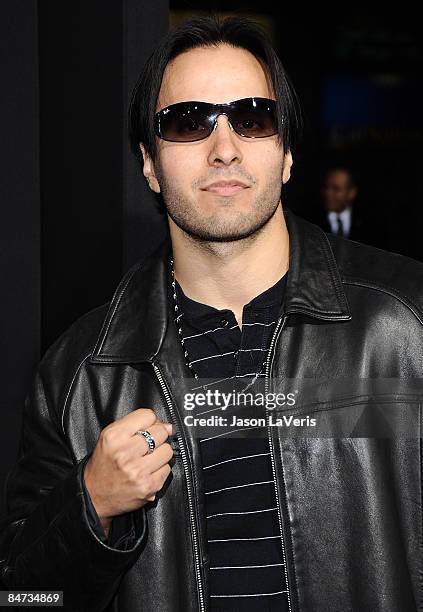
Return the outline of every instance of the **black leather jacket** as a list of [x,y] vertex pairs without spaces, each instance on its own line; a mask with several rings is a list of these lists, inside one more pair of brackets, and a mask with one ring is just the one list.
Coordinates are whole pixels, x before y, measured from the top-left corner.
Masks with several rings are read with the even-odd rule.
[[[124,277],[110,302],[83,315],[49,348],[40,363],[26,399],[19,460],[9,475],[7,489],[8,511],[0,530],[0,563],[5,589],[63,589],[66,610],[129,612],[183,612],[208,610],[207,595],[208,558],[199,450],[190,428],[184,424],[181,401],[182,381],[188,376],[167,296],[167,264],[165,258],[170,243],[164,242],[155,256],[135,265]],[[290,258],[284,315],[278,322],[267,360],[266,383],[269,391],[289,380],[312,388],[296,406],[279,408],[277,412],[317,417],[320,434],[288,433],[281,427],[268,427],[283,531],[291,610],[295,612],[409,612],[423,609],[422,458],[422,395],[417,387],[423,371],[423,265],[407,258],[333,236],[285,210],[290,240]],[[139,407],[152,407],[161,419],[176,423],[179,434],[171,441],[175,451],[172,474],[154,502],[126,516],[133,539],[131,546],[113,546],[101,541],[90,526],[82,485],[82,469],[105,425]],[[382,420],[388,429],[378,429]]]

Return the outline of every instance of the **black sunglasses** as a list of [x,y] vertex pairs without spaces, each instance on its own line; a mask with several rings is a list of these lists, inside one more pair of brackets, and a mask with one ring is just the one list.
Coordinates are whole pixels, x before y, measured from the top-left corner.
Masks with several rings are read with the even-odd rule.
[[164,108],[155,114],[154,119],[155,134],[163,140],[174,142],[193,142],[207,138],[216,127],[218,115],[225,114],[228,118],[230,126],[237,134],[250,138],[263,138],[277,134],[277,127],[276,104],[275,100],[259,97],[250,97],[223,104],[215,104],[198,101],[189,101],[177,103]]

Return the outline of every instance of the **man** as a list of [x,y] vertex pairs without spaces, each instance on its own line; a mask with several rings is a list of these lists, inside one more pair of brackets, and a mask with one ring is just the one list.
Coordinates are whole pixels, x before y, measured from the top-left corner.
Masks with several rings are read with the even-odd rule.
[[[142,170],[153,191],[163,196],[170,233],[154,256],[138,263],[125,275],[110,302],[82,316],[44,355],[25,403],[23,436],[19,459],[7,482],[8,513],[1,530],[2,577],[6,588],[63,590],[65,609],[125,611],[284,610],[397,612],[422,609],[422,574],[421,441],[414,427],[421,418],[421,396],[416,382],[422,372],[422,266],[416,262],[327,234],[283,208],[280,189],[290,178],[298,115],[294,94],[276,54],[258,29],[237,17],[221,23],[209,18],[193,20],[170,33],[160,44],[141,75],[130,106],[131,146],[142,155]],[[252,407],[231,405],[226,411],[198,402],[192,411],[186,390],[207,390],[207,378],[246,388],[262,380],[266,393],[287,394],[278,406],[253,407],[254,416],[266,416],[265,436],[249,426],[216,427],[216,433],[192,427],[186,415],[241,415]]]
[[358,189],[350,170],[343,167],[333,167],[326,172],[321,191],[325,215],[324,221],[325,225],[324,229],[331,231],[332,233],[352,239],[360,239],[360,229],[361,221],[355,210],[354,203],[357,196]]
[[320,226],[324,231],[381,248],[393,250],[398,240],[398,227],[392,228],[390,216],[382,213],[377,207],[364,206],[358,197],[359,191],[357,181],[350,167],[340,164],[336,164],[329,167],[324,176],[321,189],[321,203],[313,208],[307,216],[310,221]]

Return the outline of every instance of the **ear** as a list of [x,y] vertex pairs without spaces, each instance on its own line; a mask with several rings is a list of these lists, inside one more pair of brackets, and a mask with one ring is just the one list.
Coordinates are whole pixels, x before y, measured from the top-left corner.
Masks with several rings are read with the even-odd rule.
[[291,167],[293,163],[293,159],[292,156],[291,151],[288,150],[284,157],[282,172],[282,181],[284,185],[289,179],[291,174]]
[[356,199],[358,191],[357,187],[353,186],[354,187],[351,187],[349,191],[349,195],[350,201],[352,201]]
[[142,153],[143,159],[143,173],[147,181],[150,188],[156,193],[160,193],[160,186],[157,180],[155,173],[153,161],[146,151],[144,146],[141,142],[139,145]]

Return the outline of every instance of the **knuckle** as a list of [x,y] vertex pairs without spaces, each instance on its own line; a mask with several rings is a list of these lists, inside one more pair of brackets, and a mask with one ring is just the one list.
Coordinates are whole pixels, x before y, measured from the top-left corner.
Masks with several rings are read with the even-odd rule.
[[105,444],[110,445],[114,443],[116,441],[118,434],[117,428],[112,424],[110,424],[103,429],[100,435],[102,439]]
[[146,474],[138,477],[138,479],[140,490],[144,498],[145,497],[156,492],[153,480],[150,474]]
[[160,432],[165,438],[166,440],[169,436],[169,433],[167,428],[163,422],[160,422]]
[[150,492],[154,494],[158,492],[161,488],[162,484],[159,478],[157,477],[153,480],[152,487]]
[[160,476],[160,484],[159,488],[161,488],[168,477],[171,471],[172,471],[171,468],[169,464],[165,464],[162,469]]
[[157,492],[155,489],[151,488],[147,489],[145,489],[143,495],[141,496],[145,499],[153,499],[153,501],[155,497]]
[[143,416],[150,425],[156,421],[156,416],[154,410],[150,408],[147,408],[143,409]]
[[139,481],[139,473],[137,468],[133,467],[127,467],[125,470],[126,477],[130,484],[137,484]]
[[114,453],[114,462],[117,468],[121,470],[124,469],[126,461],[125,462],[126,457],[124,452],[121,450]]
[[172,447],[169,443],[165,442],[162,446],[164,447],[165,455],[167,461],[168,461],[173,457],[174,451]]

